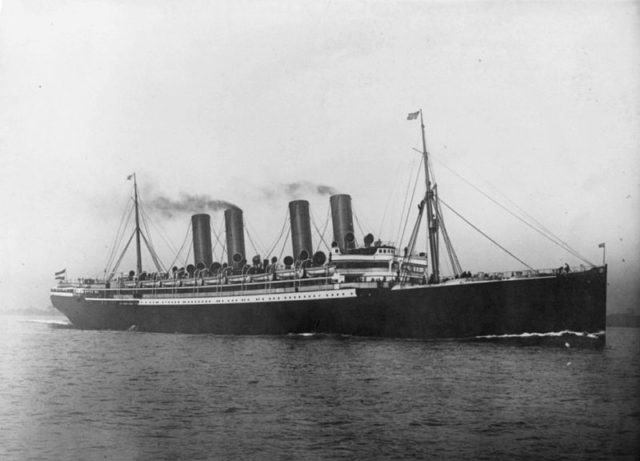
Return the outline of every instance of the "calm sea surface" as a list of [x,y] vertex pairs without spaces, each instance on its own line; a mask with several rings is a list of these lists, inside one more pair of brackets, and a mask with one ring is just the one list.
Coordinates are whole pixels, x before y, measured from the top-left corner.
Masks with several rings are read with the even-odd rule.
[[0,315],[0,459],[524,459],[640,459],[640,328],[609,328],[606,348],[596,349],[563,345],[517,345],[507,342],[435,342],[307,336],[271,337],[247,337],[74,330],[60,325],[64,320]]

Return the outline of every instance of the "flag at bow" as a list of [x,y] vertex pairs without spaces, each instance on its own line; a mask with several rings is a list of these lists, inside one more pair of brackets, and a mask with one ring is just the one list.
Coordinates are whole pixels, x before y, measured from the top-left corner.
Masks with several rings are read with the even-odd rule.
[[599,244],[598,247],[599,248],[605,248],[605,243],[603,242]]
[[411,120],[418,119],[416,118],[420,115],[420,111],[416,111],[418,112],[409,113],[407,117],[407,120]]
[[55,279],[58,280],[64,280],[66,276],[66,268],[60,271],[56,272],[55,273]]

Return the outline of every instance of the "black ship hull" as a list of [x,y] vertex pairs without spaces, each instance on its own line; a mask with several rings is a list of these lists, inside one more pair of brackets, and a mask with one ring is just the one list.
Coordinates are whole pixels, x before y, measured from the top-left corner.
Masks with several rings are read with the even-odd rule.
[[327,292],[322,296],[299,294],[295,296],[266,296],[254,302],[248,297],[225,301],[207,302],[201,298],[183,298],[179,301],[170,302],[159,298],[104,299],[52,294],[53,305],[68,318],[76,328],[126,330],[133,328],[139,331],[252,335],[278,335],[314,332],[372,337],[414,338],[418,339],[463,338],[491,335],[556,332],[565,330],[594,333],[605,331],[606,307],[606,266],[580,272],[564,273],[550,276],[415,286],[406,288],[346,287]]

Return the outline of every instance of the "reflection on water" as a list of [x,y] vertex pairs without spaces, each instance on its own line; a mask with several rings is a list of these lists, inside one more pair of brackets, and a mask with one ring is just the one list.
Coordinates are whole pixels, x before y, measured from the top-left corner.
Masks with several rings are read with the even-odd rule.
[[399,458],[464,459],[528,457],[556,459],[638,458],[640,425],[640,329],[609,329],[604,349],[536,344],[527,347],[494,338],[490,341],[409,341],[318,335],[296,335],[280,337],[244,337],[74,330],[58,318],[31,320],[16,317],[0,317],[0,459],[113,459],[346,458]]

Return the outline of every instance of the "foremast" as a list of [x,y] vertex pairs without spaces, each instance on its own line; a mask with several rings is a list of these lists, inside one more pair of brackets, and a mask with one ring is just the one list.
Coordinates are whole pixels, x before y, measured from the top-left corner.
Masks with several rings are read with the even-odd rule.
[[129,178],[133,177],[134,185],[134,193],[135,215],[135,219],[136,251],[136,271],[139,276],[142,272],[141,244],[141,233],[139,217],[139,206],[136,175],[134,171]]

